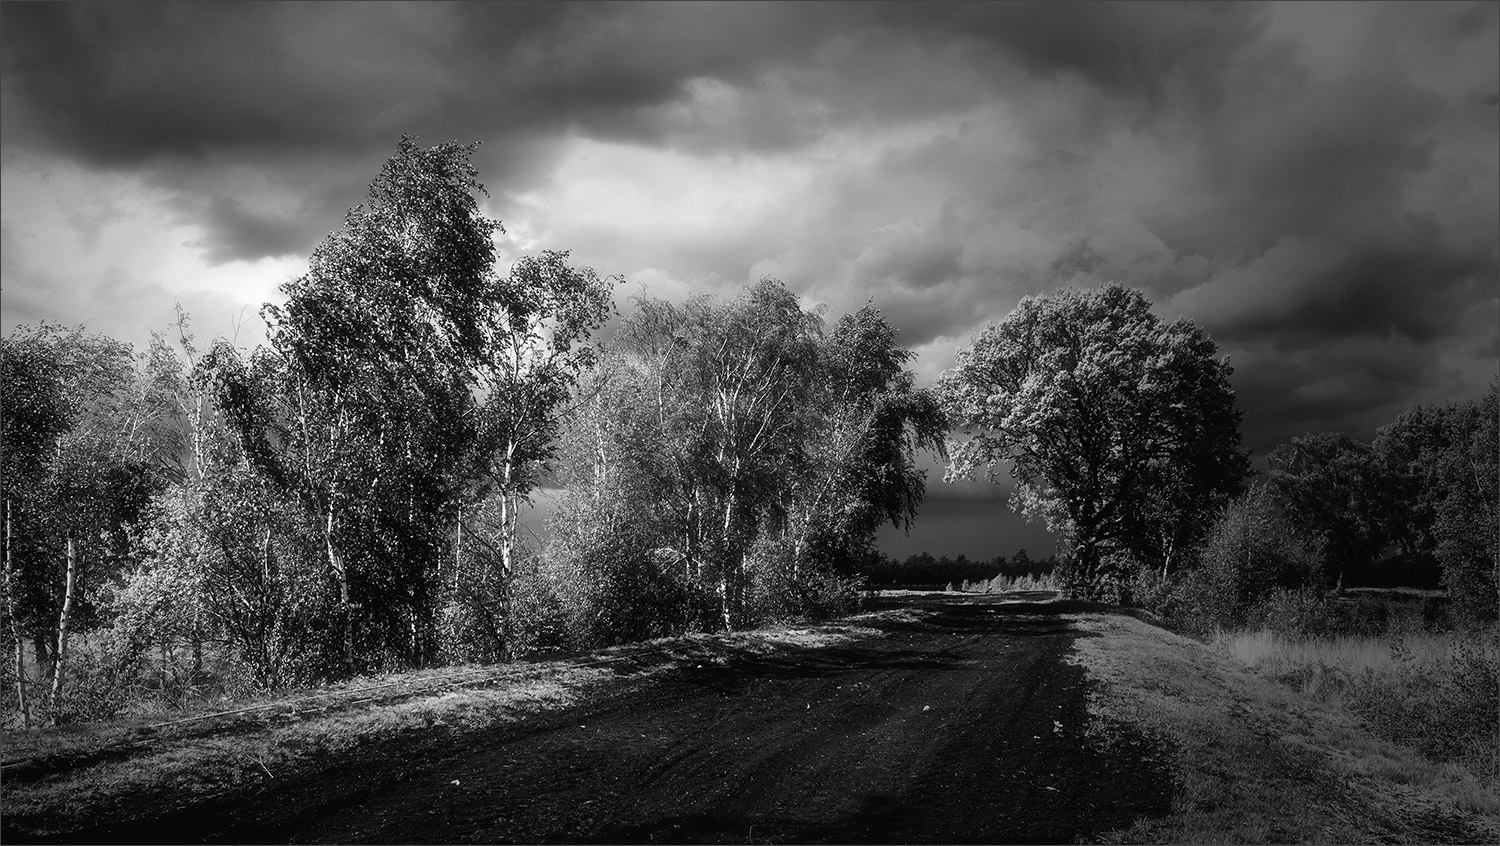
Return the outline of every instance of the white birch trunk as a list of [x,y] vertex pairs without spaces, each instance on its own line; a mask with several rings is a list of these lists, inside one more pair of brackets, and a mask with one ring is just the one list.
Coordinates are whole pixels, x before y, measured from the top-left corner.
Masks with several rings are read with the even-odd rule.
[[4,574],[5,610],[14,644],[14,662],[15,688],[17,704],[22,716],[23,728],[29,728],[31,723],[30,707],[26,692],[27,679],[25,675],[24,652],[24,640],[16,614],[12,559],[12,533],[11,502],[8,498],[5,502],[5,567]]
[[67,539],[67,558],[64,602],[59,618],[57,655],[53,667],[50,705],[52,724],[57,725],[59,721],[62,698],[62,691],[67,665],[70,628],[76,583],[76,558],[74,541],[70,533]]

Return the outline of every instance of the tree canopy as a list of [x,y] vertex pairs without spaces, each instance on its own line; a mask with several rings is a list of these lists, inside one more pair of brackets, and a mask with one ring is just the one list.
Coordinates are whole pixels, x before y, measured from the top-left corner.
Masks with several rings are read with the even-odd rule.
[[982,468],[988,478],[1008,463],[1020,487],[1012,504],[1031,517],[1041,518],[1072,547],[1077,575],[1092,589],[1120,570],[1125,559],[1165,569],[1201,531],[1201,518],[1241,489],[1249,464],[1238,433],[1240,417],[1228,379],[1232,370],[1203,331],[1186,319],[1163,323],[1140,292],[1116,283],[1098,289],[1061,291],[1023,299],[1013,311],[958,352],[956,366],[941,377],[937,390],[952,423],[963,434],[951,444],[948,478],[971,477]]
[[[693,298],[682,304],[642,297],[619,331],[618,355],[610,360],[589,408],[570,437],[569,481],[575,493],[559,514],[559,545],[590,561],[613,561],[617,573],[600,577],[620,580],[619,567],[665,572],[686,584],[685,602],[697,592],[714,595],[718,627],[737,628],[768,607],[794,607],[808,595],[808,584],[851,567],[884,521],[905,525],[924,495],[924,481],[914,462],[918,450],[941,449],[942,417],[931,395],[917,389],[905,365],[911,354],[896,343],[894,330],[872,306],[844,318],[826,335],[820,314],[805,310],[781,282],[765,279],[732,299]],[[658,562],[609,552],[607,537],[655,551]]]

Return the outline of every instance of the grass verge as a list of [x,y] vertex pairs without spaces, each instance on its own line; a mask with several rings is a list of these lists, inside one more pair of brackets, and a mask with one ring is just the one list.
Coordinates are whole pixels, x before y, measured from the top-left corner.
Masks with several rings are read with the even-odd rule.
[[1500,644],[1493,629],[1486,632],[1462,631],[1435,633],[1417,631],[1380,637],[1357,636],[1311,639],[1288,638],[1266,630],[1219,636],[1217,645],[1248,667],[1299,692],[1354,715],[1377,736],[1414,748],[1433,761],[1462,763],[1485,783],[1500,784]]
[[1462,765],[1429,761],[1415,751],[1373,736],[1354,716],[1254,673],[1225,652],[1129,617],[1089,613],[1071,616],[1081,632],[1073,658],[1099,683],[1090,695],[1089,711],[1102,720],[1127,720],[1172,750],[1176,782],[1171,813],[1162,818],[1139,820],[1133,827],[1108,834],[1103,842],[1182,843],[1500,843],[1500,793]]

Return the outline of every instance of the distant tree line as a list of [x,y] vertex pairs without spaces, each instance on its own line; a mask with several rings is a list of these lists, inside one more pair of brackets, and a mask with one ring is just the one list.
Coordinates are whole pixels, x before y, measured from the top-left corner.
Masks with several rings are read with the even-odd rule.
[[866,585],[871,589],[957,585],[991,580],[1001,576],[1012,579],[1028,576],[1035,578],[1051,574],[1058,564],[1053,554],[1038,560],[1031,559],[1026,550],[1022,549],[1009,559],[1002,555],[986,560],[971,560],[961,554],[954,558],[944,556],[935,558],[928,552],[917,553],[899,561],[876,551],[857,561],[856,569],[865,579]]

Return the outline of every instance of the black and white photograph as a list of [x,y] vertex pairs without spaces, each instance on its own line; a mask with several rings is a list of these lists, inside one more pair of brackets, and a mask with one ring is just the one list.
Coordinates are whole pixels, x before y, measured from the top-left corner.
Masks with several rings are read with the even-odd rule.
[[7,843],[1471,844],[1500,839],[1500,0],[1076,0],[383,2],[0,0],[0,839]]

